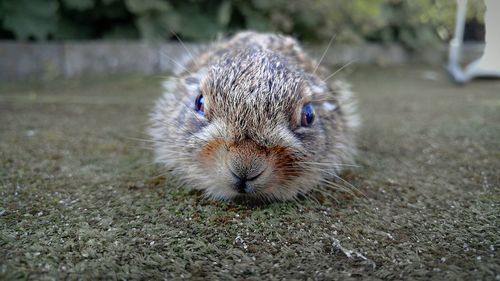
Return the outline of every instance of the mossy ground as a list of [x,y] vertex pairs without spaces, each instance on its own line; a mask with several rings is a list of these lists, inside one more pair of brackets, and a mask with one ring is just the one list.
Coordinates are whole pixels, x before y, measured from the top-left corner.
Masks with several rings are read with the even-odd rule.
[[319,204],[310,199],[254,207],[203,200],[200,194],[180,187],[159,167],[152,164],[152,153],[142,141],[149,108],[160,93],[160,77],[129,76],[36,83],[0,83],[0,280],[29,279],[45,280],[58,279],[237,279],[257,280],[266,279],[357,279],[361,277],[377,279],[500,280],[500,81],[478,81],[463,87],[452,86],[439,69],[420,66],[407,66],[391,68],[363,67],[342,73],[354,84],[364,122],[360,137],[359,167],[343,175],[365,196],[332,191],[331,197],[316,195]]

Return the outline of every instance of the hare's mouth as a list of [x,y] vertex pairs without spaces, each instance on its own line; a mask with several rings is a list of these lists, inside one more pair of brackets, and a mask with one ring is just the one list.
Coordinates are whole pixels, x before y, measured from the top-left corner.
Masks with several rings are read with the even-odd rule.
[[234,172],[230,167],[229,170],[232,177],[232,181],[231,188],[237,192],[241,194],[250,193],[254,193],[256,190],[256,182],[259,178],[264,173],[265,169],[263,169],[259,172],[252,174],[245,174]]
[[199,153],[200,167],[207,175],[206,182],[201,182],[202,187],[207,185],[207,193],[217,198],[232,200],[236,197],[275,198],[286,199],[294,196],[294,189],[288,190],[287,185],[301,174],[300,167],[296,165],[298,157],[296,152],[287,147],[278,145],[264,146],[251,139],[246,139],[238,141],[228,141],[221,139],[215,139],[202,147]]

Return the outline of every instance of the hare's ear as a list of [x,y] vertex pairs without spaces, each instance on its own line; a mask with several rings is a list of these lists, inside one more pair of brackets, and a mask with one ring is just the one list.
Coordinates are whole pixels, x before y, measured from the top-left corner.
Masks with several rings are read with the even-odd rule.
[[333,97],[336,101],[336,105],[341,109],[341,113],[344,117],[347,123],[348,128],[352,129],[360,126],[361,121],[358,112],[358,108],[356,99],[354,97],[350,84],[342,80],[335,80],[330,82],[328,87],[329,87]]
[[316,99],[323,96],[327,93],[328,93],[328,85],[315,75],[307,75],[307,83],[309,87],[308,87],[311,92],[313,99]]
[[337,111],[339,107],[338,90],[336,86],[331,83],[327,83],[320,78],[314,75],[309,75],[308,80],[309,88],[312,96],[311,100],[315,105],[316,108],[323,112],[330,112]]
[[198,94],[201,93],[200,86],[202,80],[205,76],[207,72],[208,71],[204,68],[203,68],[192,74],[184,78],[185,85],[187,89],[190,93],[194,93]]
[[189,93],[193,94],[194,93],[198,94],[201,92],[200,87],[200,80],[198,77],[194,76],[190,76],[186,78],[185,79],[185,86]]

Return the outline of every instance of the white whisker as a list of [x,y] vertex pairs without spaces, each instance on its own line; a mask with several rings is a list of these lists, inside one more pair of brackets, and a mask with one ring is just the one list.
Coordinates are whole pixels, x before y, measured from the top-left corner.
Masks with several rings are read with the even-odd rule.
[[193,75],[193,73],[186,68],[188,67],[186,67],[180,63],[170,57],[164,53],[160,54],[170,60],[174,63],[179,67],[183,69],[182,70],[187,72],[191,75]]
[[330,47],[336,36],[336,34],[334,34],[331,38],[329,42],[320,59],[314,69],[312,73],[312,74],[316,74],[315,73],[319,67],[327,53]]
[[187,52],[190,56],[190,59],[193,60],[194,58],[194,56],[192,52],[188,49],[184,43],[180,38],[177,33],[171,30],[171,32],[176,38]]
[[331,78],[336,74],[353,63],[359,60],[357,59],[353,60],[351,60],[351,61],[347,63],[342,66],[337,70],[331,74],[326,78],[323,81],[325,82],[329,80]]

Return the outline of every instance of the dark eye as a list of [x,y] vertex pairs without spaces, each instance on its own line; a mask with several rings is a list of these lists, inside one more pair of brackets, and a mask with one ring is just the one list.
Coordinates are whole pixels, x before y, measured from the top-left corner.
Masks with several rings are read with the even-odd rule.
[[314,109],[311,103],[307,103],[303,106],[301,116],[301,126],[306,127],[310,127],[314,121],[315,117],[315,114]]
[[202,94],[198,95],[195,101],[195,109],[199,114],[203,115],[204,113],[204,99]]

